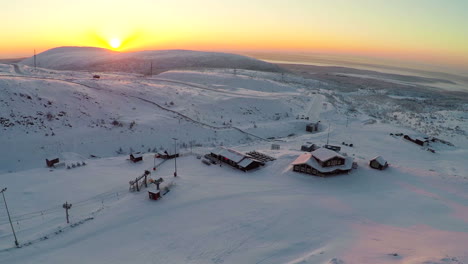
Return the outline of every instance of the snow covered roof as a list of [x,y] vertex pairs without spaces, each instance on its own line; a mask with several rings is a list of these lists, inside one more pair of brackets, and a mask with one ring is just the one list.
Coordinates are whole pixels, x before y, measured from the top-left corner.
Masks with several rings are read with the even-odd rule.
[[306,164],[310,166],[320,172],[324,173],[328,172],[332,172],[336,170],[349,170],[352,168],[353,160],[351,157],[344,157],[340,155],[337,155],[345,159],[345,163],[342,165],[333,166],[327,167],[323,167],[318,163],[316,159],[312,158],[312,153],[304,153],[299,156],[296,160],[292,162],[292,165],[297,165]]
[[386,164],[388,162],[381,156],[376,156],[378,157],[373,157],[375,158],[371,159],[377,161],[381,166],[382,164],[382,166]]
[[220,155],[229,159],[237,163],[241,161],[242,159],[246,157],[245,155],[241,153],[234,150],[223,147],[219,147],[214,150],[211,152],[217,155]]
[[306,162],[312,157],[311,153],[304,153],[302,154],[297,158],[296,159],[296,160],[292,162],[292,165],[296,165],[308,163]]
[[244,159],[240,162],[238,164],[240,167],[245,168],[249,166],[250,164],[254,162],[255,161],[249,158],[246,158]]
[[312,152],[311,151],[311,155],[323,162],[324,162],[331,159],[335,157],[339,157],[344,159],[345,158],[336,152],[325,148],[320,148],[316,150]]

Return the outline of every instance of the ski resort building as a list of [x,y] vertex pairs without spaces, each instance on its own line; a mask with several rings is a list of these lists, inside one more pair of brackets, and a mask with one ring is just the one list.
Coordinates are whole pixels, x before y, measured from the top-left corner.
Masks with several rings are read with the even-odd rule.
[[382,170],[388,167],[388,164],[386,160],[381,156],[378,156],[370,160],[369,165],[372,168]]
[[211,156],[222,162],[226,163],[235,168],[239,169],[243,171],[248,171],[259,167],[265,165],[265,163],[248,156],[235,150],[223,147],[218,147],[210,153]]
[[324,176],[343,173],[349,172],[352,168],[353,164],[353,159],[350,157],[345,157],[334,151],[324,148],[320,148],[310,153],[303,153],[292,163],[294,171],[318,176]]

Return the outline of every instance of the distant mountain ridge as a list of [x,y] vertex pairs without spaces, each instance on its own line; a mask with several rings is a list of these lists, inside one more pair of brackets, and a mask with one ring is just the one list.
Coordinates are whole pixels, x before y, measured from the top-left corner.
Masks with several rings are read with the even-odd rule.
[[[215,52],[208,52],[185,50],[161,50],[124,53],[108,50],[103,48],[89,47],[57,47],[41,53],[36,56],[36,62],[38,67],[58,70],[81,70],[98,71],[127,72],[147,74],[150,73],[152,63],[153,74],[174,69],[215,68],[221,68],[242,69],[273,72],[280,72],[280,68],[276,65],[249,57],[235,54]],[[21,61],[21,64],[32,66],[34,65],[34,58],[30,57]]]

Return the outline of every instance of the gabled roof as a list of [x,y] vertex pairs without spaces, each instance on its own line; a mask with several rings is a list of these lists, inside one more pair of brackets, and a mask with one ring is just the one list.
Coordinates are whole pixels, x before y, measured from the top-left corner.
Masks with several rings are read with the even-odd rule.
[[296,157],[296,160],[292,162],[292,165],[298,165],[307,163],[308,160],[312,157],[311,153],[305,153],[301,154],[297,159]]
[[245,168],[249,166],[250,164],[254,162],[255,161],[249,158],[245,158],[240,162],[239,161],[238,165],[243,168]]
[[384,166],[387,162],[382,156],[376,156],[378,157],[373,157],[375,158],[371,159],[377,161],[380,165]]
[[344,157],[336,152],[325,148],[320,148],[310,153],[313,156],[317,159],[323,162],[325,162],[335,157],[338,157],[344,159]]
[[223,147],[219,147],[214,150],[211,152],[217,155],[220,155],[227,158],[232,161],[237,163],[241,161],[245,156],[245,155],[241,153],[234,150]]
[[299,156],[296,160],[292,162],[292,165],[297,165],[306,164],[313,168],[322,173],[332,172],[336,170],[345,170],[343,171],[349,170],[352,168],[353,160],[351,157],[344,157],[336,153],[334,154],[336,154],[344,159],[345,159],[345,163],[342,165],[333,166],[327,167],[322,167],[312,155],[313,151],[312,153],[304,153]]

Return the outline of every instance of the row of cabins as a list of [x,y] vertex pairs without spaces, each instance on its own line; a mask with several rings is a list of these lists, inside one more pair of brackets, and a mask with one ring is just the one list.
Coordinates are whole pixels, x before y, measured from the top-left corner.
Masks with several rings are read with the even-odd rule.
[[265,165],[265,163],[243,153],[228,148],[222,147],[218,147],[210,153],[210,156],[235,168],[239,169],[243,171],[248,171]]
[[[346,173],[352,170],[354,165],[353,158],[341,155],[341,154],[328,148],[322,148],[318,147],[311,152],[301,154],[297,159],[292,162],[293,171],[323,177],[331,175]],[[250,155],[246,154],[224,147],[218,147],[209,154],[212,160],[216,160],[227,164],[243,171],[248,171],[265,165],[265,162],[254,158]],[[388,167],[388,163],[380,155],[370,160],[369,165],[372,168],[382,170]]]

